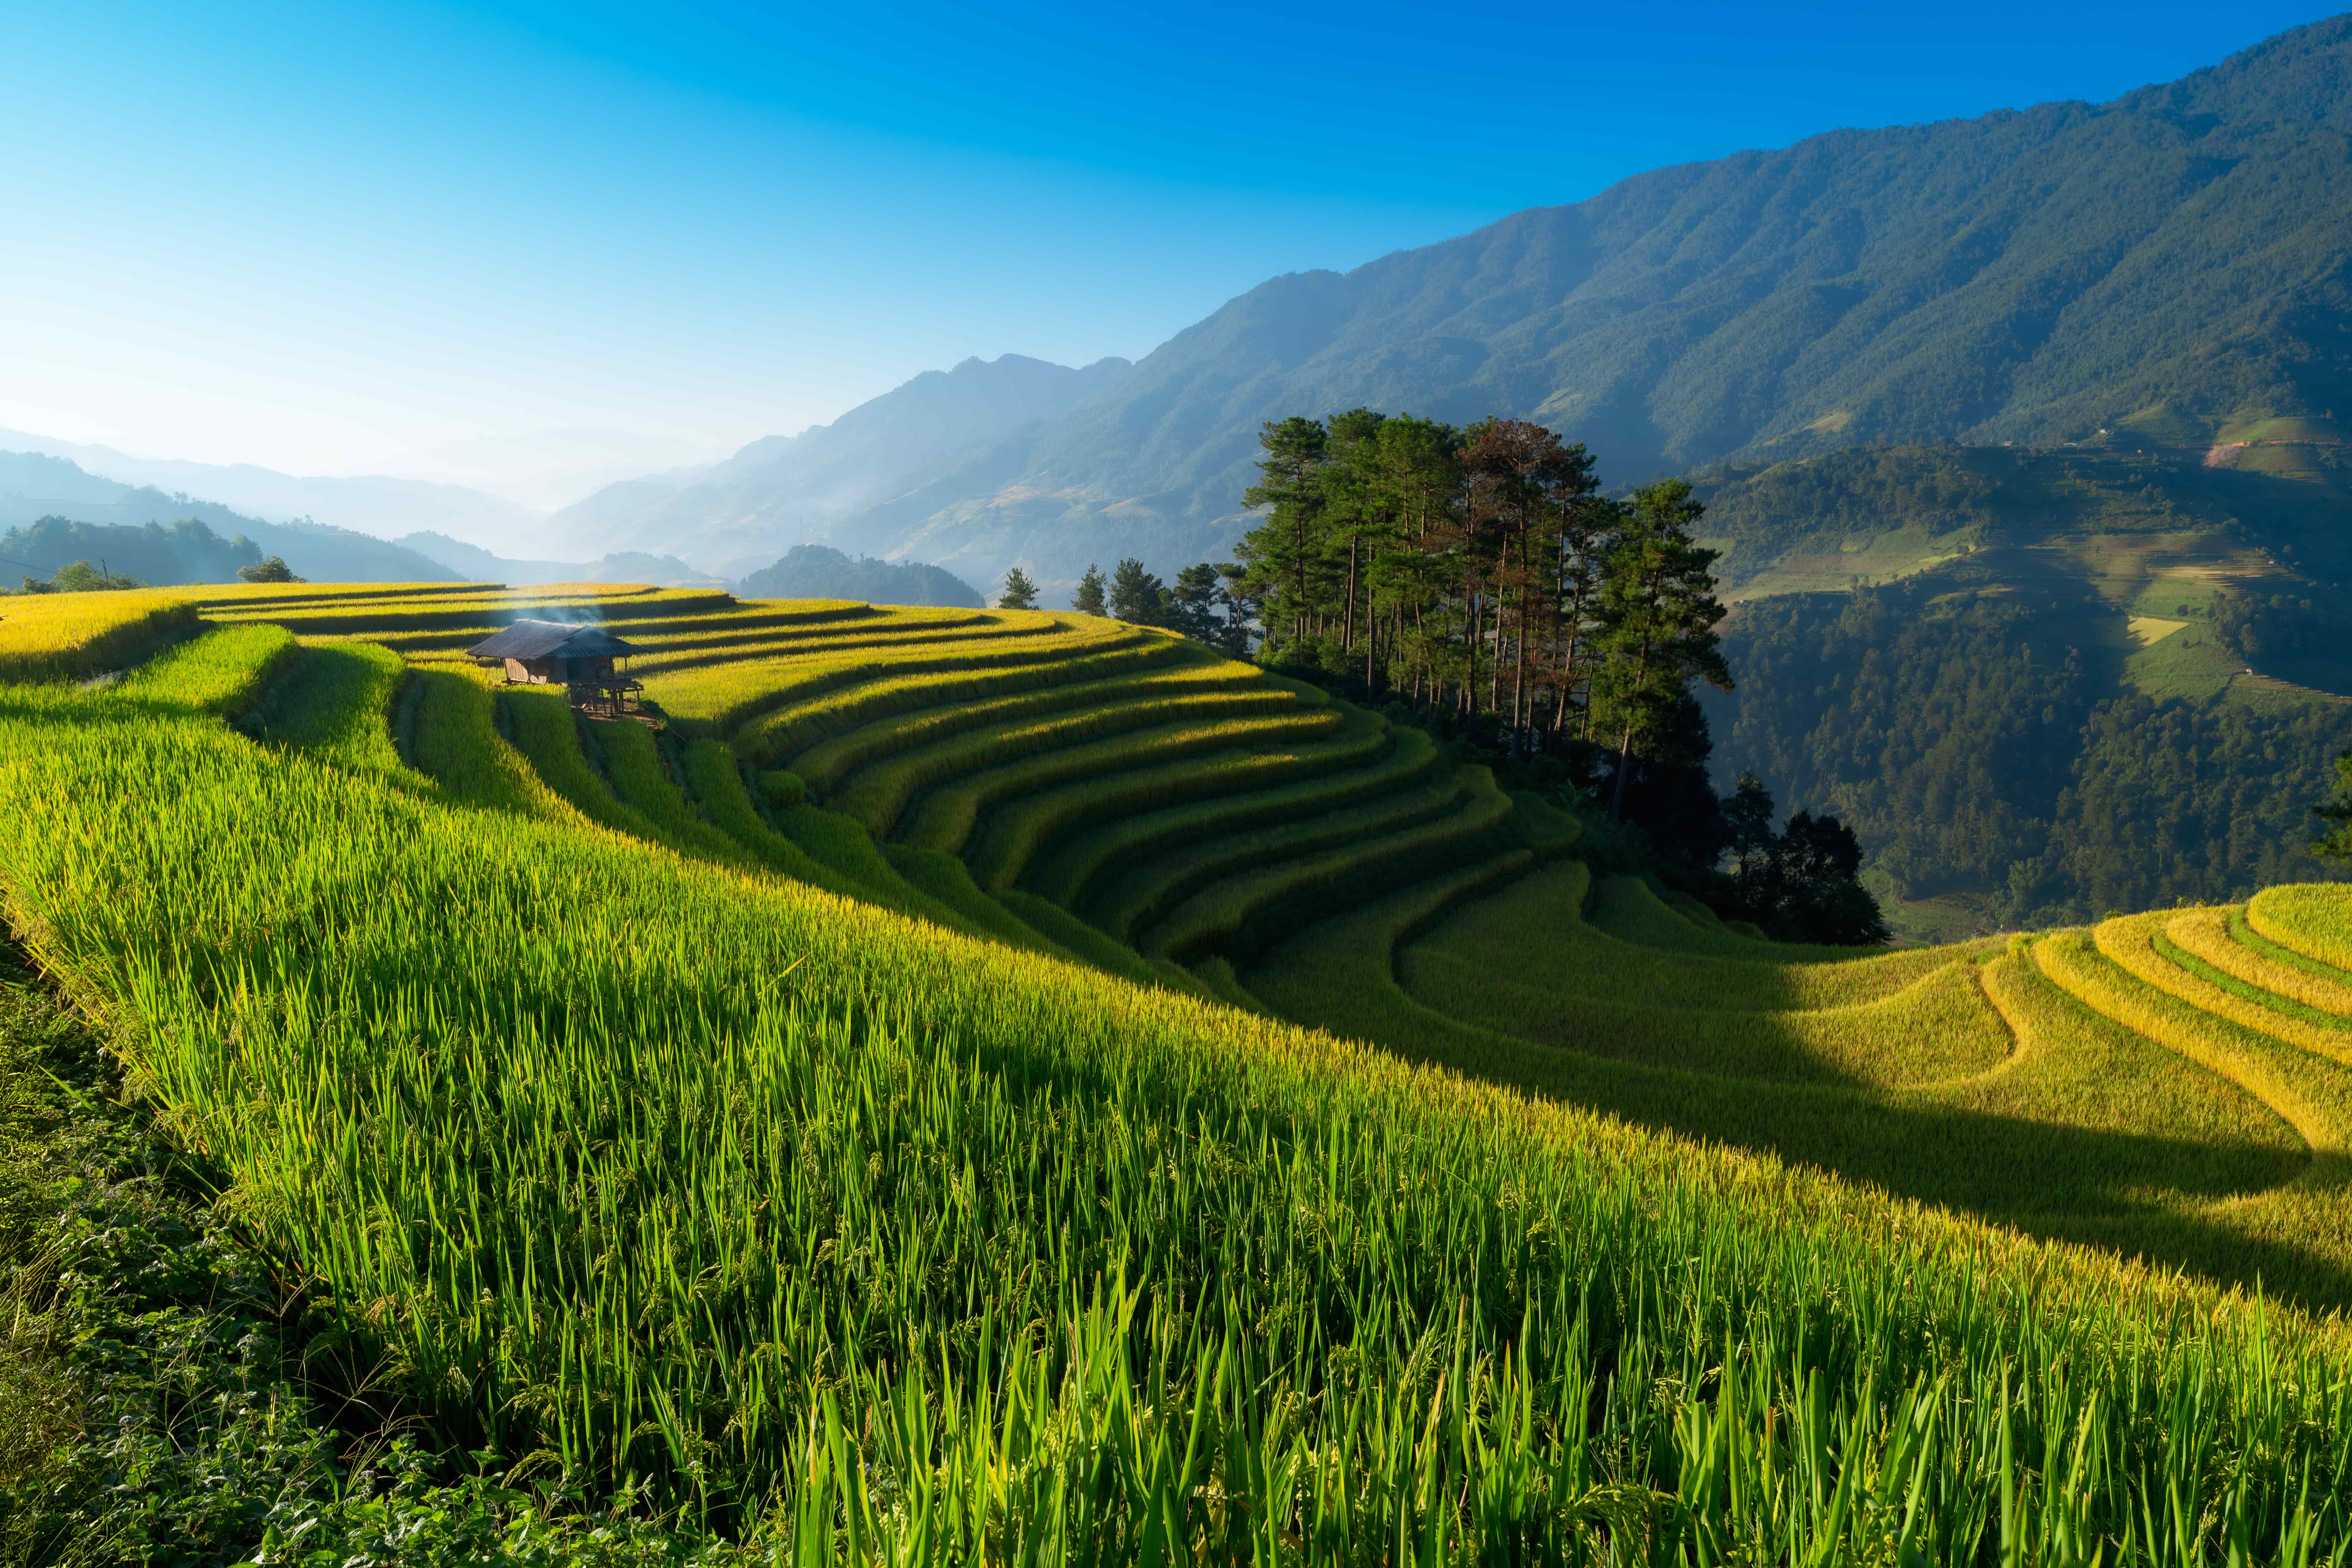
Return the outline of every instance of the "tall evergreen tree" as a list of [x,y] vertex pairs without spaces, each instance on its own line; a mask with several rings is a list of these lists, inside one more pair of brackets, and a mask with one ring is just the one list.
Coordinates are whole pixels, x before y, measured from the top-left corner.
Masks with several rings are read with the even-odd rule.
[[1097,566],[1091,563],[1079,581],[1073,596],[1072,606],[1078,613],[1099,616],[1107,615],[1106,581]]
[[1719,552],[1696,545],[1690,530],[1705,512],[1686,480],[1662,480],[1638,489],[1624,512],[1603,585],[1601,616],[1609,659],[1602,690],[1621,736],[1611,811],[1622,818],[1627,776],[1635,742],[1665,710],[1684,699],[1693,678],[1729,691],[1734,685],[1714,630],[1726,612],[1715,596],[1711,567]]
[[1258,465],[1263,480],[1244,492],[1244,505],[1274,509],[1268,523],[1252,532],[1242,547],[1241,559],[1266,598],[1269,616],[1285,626],[1268,625],[1268,637],[1278,641],[1303,642],[1307,631],[1314,574],[1322,542],[1321,521],[1326,498],[1322,471],[1331,442],[1322,422],[1298,416],[1262,426],[1260,443],[1265,454]]
[[1166,623],[1168,590],[1157,575],[1147,573],[1139,558],[1125,558],[1117,564],[1110,586],[1110,613],[1117,618],[1133,625],[1160,626]]
[[997,607],[1003,609],[1035,609],[1038,591],[1036,584],[1016,564],[1006,573]]

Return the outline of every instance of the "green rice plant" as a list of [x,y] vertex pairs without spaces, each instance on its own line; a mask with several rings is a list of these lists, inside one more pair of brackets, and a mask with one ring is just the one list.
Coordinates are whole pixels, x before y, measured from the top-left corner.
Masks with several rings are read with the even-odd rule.
[[2325,1198],[2281,1187],[2305,1172],[2309,1153],[2301,1137],[2257,1098],[2081,1004],[2042,976],[2027,955],[2004,955],[1982,966],[1986,987],[2018,1036],[2018,1050],[1994,1070],[1927,1089],[1891,1090],[1704,1076],[1630,1058],[1562,1050],[1460,1022],[1415,1001],[1395,983],[1388,954],[1464,901],[1528,864],[1522,854],[1446,876],[1312,925],[1269,952],[1244,978],[1251,992],[1281,1014],[1485,1079],[1827,1170],[1913,1198],[1983,1215],[2042,1236],[2089,1244],[2329,1304],[2352,1300],[2352,1255]]
[[1581,821],[1534,792],[1510,791],[1528,847],[1546,859],[1568,851],[1584,837]]
[[889,885],[871,886],[815,859],[803,847],[776,830],[762,818],[748,790],[738,758],[720,742],[706,737],[688,741],[681,752],[687,781],[710,822],[775,872],[840,895],[930,918],[938,916],[919,900],[902,899],[904,889]]
[[784,758],[811,787],[821,794],[832,790],[846,774],[879,760],[964,731],[1080,709],[1098,711],[1124,704],[1169,700],[1243,690],[1259,693],[1279,690],[1252,667],[1203,652],[1169,664],[1090,681],[1066,682],[990,698],[965,698],[882,716]]
[[[2252,1555],[2339,1538],[2347,1394],[2321,1331],[2082,1255],[2059,1254],[1810,1176],[1425,1074],[1232,1012],[527,820],[457,813],[184,719],[0,720],[0,804],[67,803],[0,854],[45,961],[114,997],[141,1027],[147,1082],[237,1180],[245,1213],[397,1342],[422,1412],[451,1440],[547,1450],[588,1473],[640,1476],[718,1525],[763,1512],[794,1521],[808,1557],[1083,1551],[1229,1558],[1265,1536],[1329,1560],[1455,1537],[1465,1552],[1807,1550],[1850,1556],[1890,1532],[1946,1561],[2051,1534],[2217,1554],[2234,1531]],[[171,816],[127,812],[130,776],[186,803]]]
[[903,845],[882,846],[882,854],[894,872],[923,896],[953,913],[969,928],[1017,949],[1077,963],[1081,961],[1023,920],[1018,911],[978,889],[961,862],[952,856]]
[[1242,984],[1231,963],[1221,954],[1208,954],[1185,970],[1197,986],[1228,1005],[1248,1012],[1265,1014],[1265,1010]]
[[[1139,649],[1167,640],[1124,628],[1097,635],[1064,630],[1036,636],[898,651],[886,656],[845,654],[823,658],[753,659],[671,673],[647,686],[673,716],[720,735],[738,735],[738,750],[749,759],[764,763],[775,760],[773,711],[851,687],[922,675],[1053,665],[1081,655]],[[1168,658],[1164,648],[1152,657]]]
[[[2336,1031],[2352,1025],[2352,1018],[2313,1005],[2302,998],[2302,993],[2330,997],[2320,977],[2232,939],[2232,923],[2242,924],[2242,906],[2188,910],[2173,916],[2153,940],[2158,955],[2206,982],[2259,1005]],[[2337,992],[2331,998],[2352,1005],[2352,992]],[[2217,964],[2208,954],[2223,961]]]
[[816,632],[776,633],[747,637],[736,646],[674,646],[667,639],[632,662],[631,672],[647,679],[699,668],[756,660],[835,658],[861,654],[886,655],[901,648],[929,650],[961,647],[982,647],[1033,638],[1036,635],[1026,627],[1007,626],[973,614],[961,621],[903,625],[892,618],[875,624],[849,625]]
[[1159,768],[1130,770],[1024,797],[993,816],[969,857],[989,880],[1018,876],[1030,889],[1067,908],[1086,908],[1097,882],[1113,868],[1171,845],[1301,817],[1389,792],[1428,776],[1438,763],[1434,743],[1423,731],[1391,731],[1377,714],[1335,703],[1345,721],[1335,738],[1290,747],[1178,761]]
[[2263,889],[2245,904],[2247,925],[2265,940],[2343,974],[2352,975],[2352,889],[2332,884],[2301,884]]
[[1255,746],[1244,752],[1192,757],[1105,773],[1008,798],[982,816],[963,853],[985,885],[1025,884],[1067,907],[1081,907],[1083,890],[1114,861],[1131,861],[1151,845],[1193,840],[1219,830],[1287,820],[1390,792],[1433,770],[1435,750],[1392,737],[1380,715],[1335,702],[1340,724],[1328,737],[1284,747]]
[[908,843],[951,853],[961,847],[983,807],[1010,795],[1112,771],[1209,752],[1292,743],[1337,732],[1344,723],[1331,708],[1301,709],[1283,691],[1130,705],[1096,714],[1069,715],[960,734],[885,760],[851,775],[828,803],[881,836],[896,832]]
[[[1051,643],[1006,658],[993,657],[1001,648],[885,663],[842,663],[791,673],[790,682],[753,695],[746,693],[739,681],[729,710],[748,720],[735,738],[736,748],[748,758],[767,762],[801,753],[835,735],[847,733],[887,715],[944,703],[983,700],[1013,691],[1046,689],[1168,665],[1186,657],[1181,641],[1130,635]],[[755,703],[769,705],[750,718]]]
[[2312,1152],[2302,1183],[2338,1187],[2352,1172],[2352,1077],[2334,1064],[2192,1005],[2120,965],[2116,956],[2138,945],[2127,938],[2099,942],[2079,934],[2063,933],[2035,942],[2033,952],[2044,973],[2091,1007],[2204,1067],[2255,1097],[2291,1126]]
[[593,835],[604,830],[547,784],[529,760],[499,731],[495,695],[474,671],[418,667],[410,675],[405,759],[421,773],[433,780],[451,804],[545,820],[574,832]]
[[[996,889],[987,892],[1026,927],[1045,938],[1055,948],[1094,967],[1141,985],[1166,984],[1166,977],[1129,949],[1049,900],[1015,889]],[[1196,994],[1202,989],[1197,984],[1184,984],[1176,988]]]
[[655,845],[664,842],[660,827],[638,809],[618,798],[607,780],[582,749],[578,723],[561,689],[506,688],[495,693],[499,713],[509,728],[514,745],[549,789],[581,816],[615,832]]
[[[1787,1011],[1674,1009],[1601,999],[1539,983],[1539,976],[1416,942],[1398,954],[1397,975],[1406,993],[1437,1012],[1495,1032],[1571,1050],[1727,1078],[1853,1084],[1888,1089],[1928,1085],[1985,1073],[2007,1060],[2014,1045],[2011,1033],[1984,994],[1972,963],[1948,963],[1888,995],[1843,1006]],[[1695,975],[1682,986],[1686,995],[1705,996],[1705,983]]]
[[622,721],[575,726],[585,730],[599,754],[609,787],[621,803],[639,814],[654,829],[655,842],[719,864],[747,868],[769,869],[767,862],[738,839],[715,827],[690,805],[670,774],[653,731],[642,723]]
[[1190,963],[1213,950],[1247,958],[1311,918],[1360,895],[1364,889],[1411,880],[1434,870],[1440,863],[1474,859],[1507,828],[1514,808],[1484,768],[1464,768],[1456,774],[1465,792],[1461,806],[1443,816],[1384,835],[1227,877],[1184,900],[1142,931],[1135,945],[1147,955]]
[[1116,938],[1132,940],[1192,896],[1234,877],[1261,870],[1275,864],[1331,850],[1385,842],[1390,837],[1461,811],[1476,793],[1477,776],[1441,771],[1370,800],[1305,816],[1277,819],[1265,826],[1203,835],[1135,866],[1085,907],[1087,917]]
[[167,704],[218,718],[236,719],[253,710],[272,680],[289,667],[298,650],[294,637],[278,627],[266,625],[216,628],[172,647],[127,674],[110,693],[120,702]]
[[166,589],[24,595],[9,598],[0,619],[0,680],[20,682],[80,678],[131,664],[157,647],[196,628],[199,609],[191,594]]
[[1944,947],[1875,952],[1831,963],[1792,961],[1790,947],[1738,938],[1738,958],[1692,955],[1614,936],[1586,922],[1581,913],[1593,882],[1586,865],[1570,863],[1544,868],[1485,899],[1462,906],[1412,943],[1412,952],[1437,954],[1580,999],[1664,1011],[1790,1011],[1847,1007],[1884,999],[1944,969],[1998,952],[2002,938]]
[[2229,928],[2231,939],[2270,960],[2319,979],[2340,984],[2352,984],[2352,974],[2273,942],[2254,931],[2246,921],[2246,905],[2232,906],[2230,912]]
[[2210,1015],[2260,1032],[2352,1069],[2352,1030],[2325,1015],[2277,998],[2256,999],[2240,984],[2210,973],[2200,974],[2184,964],[2197,962],[2165,941],[2164,931],[2173,917],[2170,910],[2104,921],[2093,933],[2099,951],[2135,976]]
[[371,772],[416,786],[428,782],[410,768],[396,748],[390,718],[409,677],[408,666],[398,655],[375,644],[351,643],[302,647],[289,668],[277,678],[246,721],[246,727],[266,742],[310,753],[347,768]]

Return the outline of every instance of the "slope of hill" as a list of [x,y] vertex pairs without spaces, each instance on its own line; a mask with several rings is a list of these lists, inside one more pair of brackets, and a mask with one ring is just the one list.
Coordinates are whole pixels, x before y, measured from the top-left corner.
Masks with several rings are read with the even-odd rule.
[[[1573,205],[1522,212],[1462,238],[1381,258],[1344,275],[1314,271],[1269,280],[1172,339],[1082,405],[910,484],[834,536],[880,554],[907,551],[982,581],[1018,561],[1048,585],[1072,580],[1110,535],[1164,574],[1231,541],[1260,421],[1364,405],[1464,421],[1496,413],[1537,418],[1593,446],[1612,476],[1628,479],[1739,454],[1946,439],[2053,444],[2128,426],[2171,443],[2227,441],[2282,417],[2329,430],[2352,396],[2343,329],[2352,305],[2339,259],[2352,246],[2352,19],[2337,18],[2290,32],[2192,77],[2100,105],[2062,103],[1932,125],[1828,132],[1784,149],[1652,172]],[[709,527],[750,509],[742,497],[680,503],[669,519]]]
[[551,521],[589,548],[675,549],[729,574],[751,570],[796,543],[821,542],[886,553],[871,531],[845,526],[846,518],[921,487],[979,448],[1044,419],[1050,419],[1119,380],[1132,366],[1113,357],[1076,370],[1008,353],[993,362],[969,359],[948,372],[928,372],[826,425],[753,442],[722,463],[613,485],[557,513]]
[[[2352,1300],[2342,1219],[2352,1101],[2352,910],[2323,888],[2017,942],[1877,955],[1773,947],[1677,912],[1582,847],[1574,822],[1435,753],[1416,732],[1152,631],[1075,616],[768,602],[602,585],[549,601],[482,590],[227,588],[198,595],[212,626],[105,690],[14,684],[0,718],[0,897],[39,960],[138,1047],[142,1085],[233,1185],[234,1210],[380,1365],[386,1416],[506,1468],[535,1453],[593,1489],[633,1477],[703,1529],[788,1521],[795,1558],[1238,1560],[1263,1531],[1296,1561],[1647,1560],[2328,1561],[2352,1530],[2352,1402],[2342,1329],[2289,1306]],[[457,650],[520,613],[599,618],[653,649],[638,668],[669,722],[582,723],[553,692],[488,689]],[[163,608],[128,594],[46,601],[0,625],[0,679],[121,656]],[[1386,1050],[1301,1030],[1265,1013],[1313,1018]],[[2100,1249],[2052,1247],[1969,1215]],[[2261,1277],[2270,1304],[2215,1289]]]
[[[50,574],[75,559],[107,560],[113,568],[160,584],[231,581],[236,563],[278,554],[299,574],[321,581],[456,581],[461,574],[413,550],[369,535],[311,522],[272,523],[242,515],[219,503],[129,486],[85,472],[71,461],[45,455],[0,452],[0,527],[8,530],[9,571]],[[251,555],[231,552],[235,559],[202,541],[173,540],[180,520],[192,520],[226,542],[249,541]]]
[[452,531],[495,543],[533,539],[545,531],[541,517],[515,502],[465,486],[383,476],[297,477],[248,464],[218,464],[135,457],[105,447],[74,443],[14,430],[0,430],[0,448],[68,459],[91,475],[170,496],[197,495],[247,514],[281,522],[302,518],[343,530],[383,535],[423,530]]
[[639,552],[610,552],[595,562],[512,559],[444,534],[428,531],[401,536],[393,542],[446,566],[467,580],[520,584],[577,582],[630,582],[662,586],[719,586],[719,579],[697,570],[673,555],[653,555]]
[[2338,752],[2352,747],[2352,549],[2341,523],[2352,510],[2352,466],[2335,444],[2283,440],[2221,449],[2168,447],[2120,436],[2080,449],[1921,447],[1836,453],[1760,467],[1728,464],[1699,476],[1738,607],[1722,628],[1739,689],[1706,695],[1722,782],[1749,767],[1857,828],[1891,917],[1916,934],[2082,921],[2113,910],[2242,898],[2267,882],[2326,874],[2303,852]]
[[863,557],[853,560],[840,552],[818,545],[799,545],[768,566],[749,574],[740,584],[743,594],[762,598],[832,598],[861,600],[882,605],[982,608],[983,596],[967,583],[934,566],[914,562],[887,562]]

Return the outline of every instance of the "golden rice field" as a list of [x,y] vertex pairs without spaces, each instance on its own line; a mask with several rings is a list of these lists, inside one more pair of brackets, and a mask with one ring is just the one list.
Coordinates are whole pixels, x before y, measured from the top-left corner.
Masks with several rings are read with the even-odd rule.
[[[254,1233],[350,1303],[423,1430],[611,1486],[633,1479],[692,1525],[799,1562],[2292,1563],[2352,1561],[2351,894],[2319,887],[1951,948],[1863,953],[1767,944],[1581,859],[1575,816],[1451,760],[1422,732],[1158,632],[1072,615],[766,602],[629,585],[277,585],[10,601],[0,621],[0,898],[27,948],[110,1028],[169,1131],[220,1164]],[[599,621],[650,651],[635,667],[662,722],[584,722],[550,690],[496,688],[461,650],[517,616]]]

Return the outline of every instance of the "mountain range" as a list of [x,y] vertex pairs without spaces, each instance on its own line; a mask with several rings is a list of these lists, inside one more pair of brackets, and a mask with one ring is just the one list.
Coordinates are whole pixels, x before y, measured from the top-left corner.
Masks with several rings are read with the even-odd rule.
[[[77,533],[51,531],[38,546],[19,536],[16,550],[33,550],[40,558],[0,560],[0,573],[47,575],[75,558],[103,553],[106,530],[159,528],[190,518],[226,540],[243,534],[264,554],[280,555],[298,574],[316,581],[455,581],[461,574],[418,552],[365,533],[309,521],[273,522],[245,515],[219,502],[126,483],[87,472],[68,458],[47,454],[0,451],[0,530],[26,527],[47,517],[62,517],[84,527]],[[149,541],[155,560],[133,567],[127,555],[111,564],[156,584],[223,580],[218,561],[190,559],[184,551],[161,547],[159,532]]]
[[707,565],[806,541],[934,562],[982,584],[1018,563],[1050,587],[1126,553],[1160,571],[1231,548],[1263,420],[1367,405],[1465,421],[1494,413],[1534,417],[1591,444],[1619,482],[1727,458],[1756,460],[1890,443],[2057,444],[2118,431],[2166,446],[2225,442],[2282,417],[2330,438],[2352,405],[2352,18],[2337,17],[2284,34],[2189,77],[2101,104],[2065,102],[1929,125],[1831,132],[1786,147],[1649,172],[1575,204],[1523,211],[1455,240],[1384,257],[1349,272],[1310,271],[1268,279],[1128,367],[1114,360],[1081,371],[1010,361],[1035,400],[982,418],[957,399],[1005,370],[974,362],[916,382],[803,436],[759,442],[716,468],[608,488],[558,516],[608,545],[657,541]]
[[519,542],[538,537],[544,528],[540,515],[515,502],[467,486],[384,476],[299,477],[248,464],[220,464],[138,457],[106,447],[76,443],[17,430],[0,429],[0,451],[47,456],[70,461],[87,474],[171,497],[195,496],[250,517],[282,522],[297,519],[321,520],[331,526],[377,534],[436,530],[497,543]]
[[551,521],[582,547],[600,549],[671,547],[732,574],[768,563],[793,543],[864,542],[860,531],[841,531],[845,521],[965,467],[974,457],[1066,414],[1091,395],[1118,383],[1134,367],[1112,357],[1077,370],[1009,353],[992,363],[971,358],[945,372],[929,372],[821,426],[752,442],[722,462],[616,483],[555,514]]

